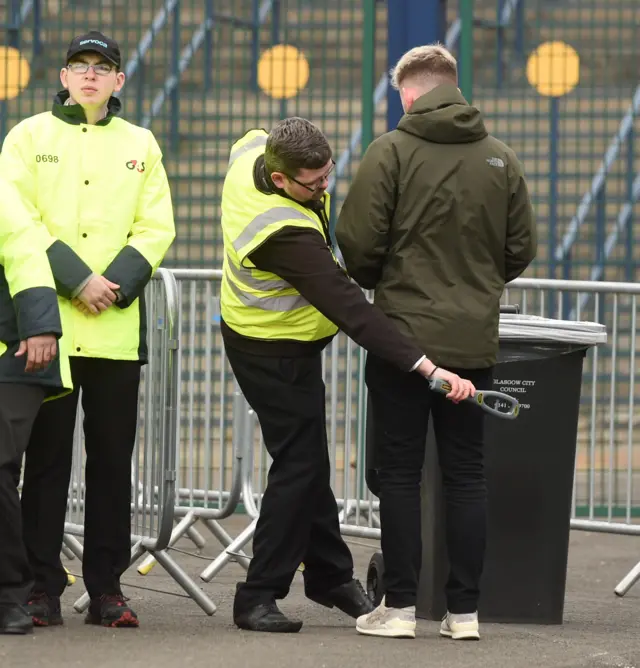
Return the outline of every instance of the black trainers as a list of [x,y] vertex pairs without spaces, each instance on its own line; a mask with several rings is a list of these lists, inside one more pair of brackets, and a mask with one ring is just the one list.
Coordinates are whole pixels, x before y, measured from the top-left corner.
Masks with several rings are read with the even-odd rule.
[[60,598],[57,596],[50,596],[43,592],[33,592],[30,597],[26,607],[26,612],[31,616],[34,626],[43,627],[61,625],[64,623],[61,611]]
[[91,600],[85,623],[115,628],[134,628],[139,626],[139,621],[136,614],[126,603],[129,600],[122,595],[105,595]]

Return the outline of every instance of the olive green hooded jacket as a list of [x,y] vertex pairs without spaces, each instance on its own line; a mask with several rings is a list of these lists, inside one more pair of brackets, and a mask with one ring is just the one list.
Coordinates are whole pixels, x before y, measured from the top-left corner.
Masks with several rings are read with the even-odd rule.
[[499,303],[505,284],[520,275],[535,257],[537,246],[536,225],[522,168],[513,150],[487,133],[480,111],[468,104],[455,85],[442,85],[418,99],[394,130],[378,138],[368,148],[342,208],[336,228],[336,237],[349,274],[364,288],[375,290],[375,302],[396,324],[402,333],[414,339],[434,363],[455,368],[484,368],[495,365],[498,349]]

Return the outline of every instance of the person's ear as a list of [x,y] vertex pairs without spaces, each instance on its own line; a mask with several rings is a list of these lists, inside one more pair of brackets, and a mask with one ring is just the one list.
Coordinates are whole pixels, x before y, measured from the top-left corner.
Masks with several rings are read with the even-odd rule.
[[121,72],[117,72],[116,79],[116,83],[114,88],[114,92],[118,92],[119,91],[123,88],[125,81],[126,78],[125,73],[120,71]]
[[412,88],[402,88],[400,91],[401,99],[404,111],[408,113],[417,98],[416,90]]
[[67,68],[62,68],[60,72],[60,80],[63,87],[68,90],[68,72]]
[[272,172],[271,177],[272,181],[277,188],[283,189],[286,184],[286,179],[287,177],[283,174],[279,172]]

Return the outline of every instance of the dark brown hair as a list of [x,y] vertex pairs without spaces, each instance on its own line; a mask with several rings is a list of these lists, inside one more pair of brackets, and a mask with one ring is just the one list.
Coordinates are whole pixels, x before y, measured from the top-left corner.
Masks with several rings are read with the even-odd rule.
[[278,172],[295,177],[300,169],[320,169],[328,163],[332,156],[332,152],[326,137],[316,126],[306,119],[298,117],[291,117],[278,122],[269,133],[265,151],[265,164],[268,174]]

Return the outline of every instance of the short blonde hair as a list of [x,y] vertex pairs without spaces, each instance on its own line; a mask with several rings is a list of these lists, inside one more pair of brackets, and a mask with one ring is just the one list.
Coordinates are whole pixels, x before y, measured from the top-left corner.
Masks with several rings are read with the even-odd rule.
[[403,55],[390,73],[392,87],[398,91],[403,81],[409,78],[422,79],[428,79],[432,78],[445,79],[457,82],[457,63],[455,57],[441,44],[437,43],[429,45],[415,47]]

